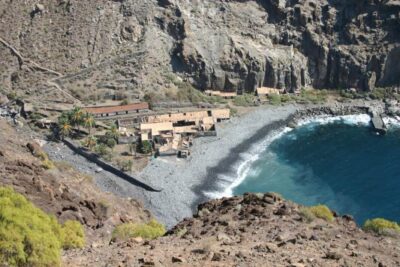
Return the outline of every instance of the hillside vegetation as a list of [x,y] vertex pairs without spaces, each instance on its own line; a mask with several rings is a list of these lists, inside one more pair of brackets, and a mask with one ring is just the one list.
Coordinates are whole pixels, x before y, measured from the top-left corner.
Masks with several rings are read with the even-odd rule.
[[60,266],[61,248],[79,248],[83,247],[85,238],[82,226],[79,222],[73,221],[68,221],[63,226],[58,223],[55,217],[48,215],[36,207],[20,194],[16,193],[10,188],[0,187],[0,258],[1,262],[11,266]]

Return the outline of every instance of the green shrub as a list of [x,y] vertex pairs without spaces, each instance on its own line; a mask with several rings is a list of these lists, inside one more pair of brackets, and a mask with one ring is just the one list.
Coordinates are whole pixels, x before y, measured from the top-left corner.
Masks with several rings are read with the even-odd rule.
[[49,159],[47,154],[46,153],[42,151],[43,152],[39,152],[36,157],[38,157],[42,162],[42,166],[46,169],[53,169],[54,167],[54,163]]
[[269,94],[268,97],[270,104],[275,105],[280,105],[281,103],[281,98],[279,94]]
[[131,171],[133,166],[133,161],[131,160],[117,160],[117,164],[119,168],[123,171]]
[[117,144],[116,140],[112,138],[109,138],[106,143],[106,144],[109,148],[113,149]]
[[308,208],[304,207],[299,210],[299,215],[303,218],[304,218],[306,222],[310,223],[311,222],[316,218],[312,211]]
[[49,216],[29,202],[26,198],[9,188],[0,187],[0,262],[8,266],[60,266],[60,255],[62,243],[60,238],[61,232],[61,228],[54,217]]
[[58,161],[54,162],[54,164],[57,168],[59,170],[62,172],[67,172],[73,170],[74,170],[74,168],[69,162],[65,161]]
[[391,88],[376,88],[368,95],[373,99],[379,99],[379,100],[396,98],[395,91]]
[[315,104],[324,102],[327,100],[328,92],[327,90],[322,90],[306,89],[308,90],[302,89],[300,95],[300,101],[310,102]]
[[47,159],[43,161],[42,162],[42,166],[46,169],[52,169],[54,168],[54,164],[51,160]]
[[14,92],[11,92],[7,94],[7,98],[10,100],[14,100],[18,99],[18,97],[17,93],[13,91]]
[[374,218],[376,219],[368,220],[364,223],[363,228],[365,231],[369,231],[374,232],[378,234],[384,234],[388,231],[394,231],[400,233],[400,225],[395,222],[391,221],[381,218]]
[[112,241],[119,240],[126,240],[130,238],[137,237],[141,237],[147,239],[154,239],[164,235],[166,231],[164,226],[156,221],[157,220],[152,219],[147,224],[125,223],[120,225],[115,228],[112,234]]
[[141,141],[139,145],[137,147],[138,152],[140,153],[147,154],[152,152],[152,146],[150,142],[146,140],[145,141]]
[[107,155],[109,152],[106,145],[101,143],[101,144],[96,145],[94,149],[95,153],[96,153],[101,156]]
[[121,101],[120,104],[121,105],[128,105],[130,103],[129,99],[125,99]]
[[229,106],[231,105],[227,105],[224,107],[230,110],[230,113],[231,117],[235,117],[237,115],[238,111],[236,108]]
[[250,106],[254,105],[254,96],[250,94],[243,94],[245,95],[240,95],[234,98],[233,103],[237,106]]
[[81,248],[84,247],[85,243],[85,236],[83,226],[77,221],[69,220],[64,223],[61,233],[62,243],[62,247],[65,249],[77,248]]
[[282,94],[280,97],[280,99],[282,103],[286,103],[291,101],[293,100],[291,96],[288,94]]
[[334,219],[333,213],[331,211],[326,205],[315,205],[317,206],[306,207],[302,208],[299,213],[304,218],[308,221],[312,221],[315,218],[319,218],[323,219],[327,221],[333,221]]

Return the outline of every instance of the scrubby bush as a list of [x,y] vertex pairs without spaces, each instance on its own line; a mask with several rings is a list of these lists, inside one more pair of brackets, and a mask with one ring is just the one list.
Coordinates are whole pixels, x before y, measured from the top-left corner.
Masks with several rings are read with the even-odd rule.
[[278,94],[269,94],[268,97],[270,104],[275,105],[280,105],[281,103],[281,96]]
[[250,106],[254,105],[254,99],[255,99],[253,95],[249,94],[243,94],[245,95],[240,95],[234,98],[233,103],[237,106]]
[[291,101],[293,100],[291,96],[288,94],[284,94],[280,96],[280,99],[282,103],[286,103]]
[[73,170],[74,170],[74,168],[69,162],[65,161],[58,161],[54,162],[54,164],[57,168],[59,171],[63,172],[67,172]]
[[314,90],[306,89],[308,90],[302,89],[304,90],[301,90],[300,96],[296,98],[301,98],[298,100],[302,101],[314,103],[314,104],[321,103],[325,102],[327,100],[328,92],[327,90]]
[[37,155],[38,158],[41,159],[42,163],[42,166],[46,169],[53,169],[54,167],[54,163],[49,159],[47,154],[46,153],[42,151],[43,152],[39,152]]
[[112,234],[112,241],[119,240],[126,240],[130,238],[137,237],[141,237],[147,239],[154,239],[164,235],[166,231],[164,226],[155,220],[153,219],[146,224],[126,223],[120,225],[115,228]]
[[224,107],[230,110],[230,113],[231,117],[235,117],[237,115],[238,111],[236,108],[229,106],[231,105],[227,105]]
[[133,164],[132,160],[117,160],[117,164],[119,168],[123,171],[131,171],[132,169]]
[[400,226],[398,223],[381,218],[376,218],[374,219],[368,220],[364,223],[363,228],[365,231],[369,231],[374,232],[378,234],[383,234],[387,233],[391,231],[396,231],[394,232],[400,233]]
[[61,228],[54,217],[49,216],[29,202],[26,198],[9,188],[0,187],[0,262],[8,266],[60,266],[60,254],[62,243],[60,238],[61,232]]
[[106,143],[106,144],[109,148],[113,149],[117,144],[116,140],[112,138],[109,138]]
[[97,145],[96,145],[94,149],[95,153],[96,153],[101,156],[105,156],[105,155],[109,154],[109,152],[106,145],[102,143],[101,143]]
[[308,221],[310,222],[311,221],[315,218],[319,218],[323,219],[327,221],[333,221],[334,219],[333,213],[331,211],[327,206],[323,205],[315,205],[317,206],[305,207],[301,209],[299,214]]
[[299,210],[299,214],[304,220],[305,218],[305,221],[309,223],[313,221],[316,218],[312,211],[309,208],[305,207],[304,207]]
[[80,248],[84,247],[85,243],[85,236],[83,226],[77,221],[69,220],[64,223],[61,233],[62,245],[63,249]]
[[46,169],[53,169],[54,167],[54,165],[52,161],[48,159],[45,159],[47,160],[42,161],[42,166]]
[[130,103],[129,99],[125,98],[127,99],[122,100],[120,103],[120,105],[128,105]]
[[140,153],[147,154],[152,152],[152,146],[150,142],[146,140],[145,141],[141,141],[137,147],[138,152]]

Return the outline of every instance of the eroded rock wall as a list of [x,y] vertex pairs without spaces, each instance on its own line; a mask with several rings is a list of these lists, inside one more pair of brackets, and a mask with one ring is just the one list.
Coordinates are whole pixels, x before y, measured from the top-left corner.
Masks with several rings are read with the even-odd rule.
[[260,86],[276,87],[292,91],[305,87],[326,88],[356,88],[362,90],[371,90],[377,86],[399,86],[400,28],[400,1],[396,0],[252,0],[213,1],[209,0],[145,0],[93,1],[61,0],[41,1],[28,0],[24,1],[4,1],[0,3],[0,36],[22,54],[26,59],[61,73],[59,78],[20,62],[10,49],[0,43],[0,75],[2,86],[8,90],[18,90],[47,97],[54,93],[54,87],[47,81],[51,79],[63,89],[74,92],[77,96],[79,91],[98,96],[121,92],[140,97],[148,90],[161,91],[168,87],[168,74],[174,72],[200,89],[210,88],[228,91],[249,92]]

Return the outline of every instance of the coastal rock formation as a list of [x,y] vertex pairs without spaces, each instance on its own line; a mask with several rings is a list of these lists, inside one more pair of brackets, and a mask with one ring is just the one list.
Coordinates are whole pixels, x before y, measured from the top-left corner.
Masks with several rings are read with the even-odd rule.
[[180,264],[187,266],[370,266],[398,266],[400,262],[398,258],[398,249],[399,241],[398,237],[378,237],[360,230],[350,216],[335,216],[334,222],[327,222],[319,218],[309,223],[300,214],[301,206],[291,202],[283,200],[279,195],[272,193],[246,195],[212,201],[199,205],[197,214],[192,218],[186,219],[173,228],[167,235],[156,240],[146,241],[137,238],[127,241],[81,251],[71,251],[64,254],[65,266],[172,266]]
[[171,86],[171,72],[175,73],[200,89],[210,88],[228,91],[249,92],[260,86],[276,87],[292,91],[305,87],[326,88],[356,88],[362,90],[372,90],[376,87],[399,86],[400,63],[400,2],[396,0],[321,0],[269,0],[193,1],[173,0],[163,1],[137,0],[81,2],[76,0],[39,2],[28,0],[24,1],[7,1],[0,4],[1,24],[0,33],[1,83],[4,91],[22,91],[27,97],[44,96],[48,99],[71,100],[67,92],[80,99],[86,97],[93,99],[118,95],[142,96],[147,92],[161,92]]

